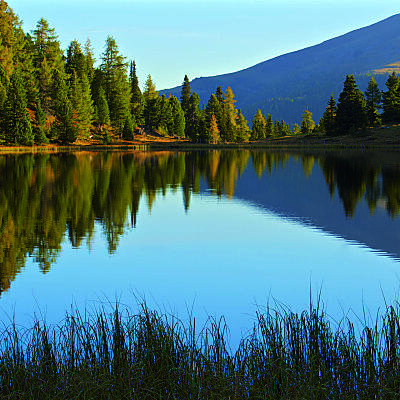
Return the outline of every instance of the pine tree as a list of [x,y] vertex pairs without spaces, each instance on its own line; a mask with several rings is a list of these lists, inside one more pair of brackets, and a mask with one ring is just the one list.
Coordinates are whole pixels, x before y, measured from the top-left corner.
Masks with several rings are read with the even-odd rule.
[[62,73],[56,69],[53,74],[53,78],[55,89],[55,113],[56,119],[54,127],[57,133],[59,140],[63,143],[71,143],[75,141],[77,137],[77,132],[74,117],[74,113],[72,105],[69,98],[69,92],[67,84]]
[[134,60],[130,65],[130,76],[129,76],[131,92],[131,113],[134,117],[135,120],[138,125],[142,125],[144,123],[144,119],[143,115],[145,103],[143,95],[140,89],[138,79],[136,73],[136,64]]
[[39,94],[42,108],[46,114],[52,114],[54,106],[53,96],[55,89],[53,79],[53,71],[58,69],[59,73],[64,73],[64,69],[63,52],[61,51],[60,44],[57,39],[54,28],[50,28],[48,22],[43,18],[37,22],[36,28],[33,32],[33,50],[34,54],[33,59],[33,64],[36,71],[36,76],[38,83]]
[[172,111],[173,123],[173,128],[172,132],[170,131],[173,135],[180,137],[184,137],[185,135],[185,118],[184,113],[181,107],[181,103],[179,101],[175,96],[171,96],[169,100],[170,106]]
[[97,104],[96,108],[96,112],[97,122],[100,128],[100,129],[104,126],[102,125],[107,125],[110,123],[109,110],[108,104],[106,99],[105,92],[102,86],[100,86],[99,91]]
[[282,120],[281,123],[281,135],[283,136],[287,136],[292,134],[289,124],[286,121]]
[[34,127],[33,126],[34,138],[34,142],[38,144],[48,143],[48,140],[45,132],[46,130],[46,117],[41,107],[40,100],[39,98],[37,101],[35,113],[35,119],[36,123]]
[[105,92],[110,114],[111,125],[116,129],[117,133],[121,136],[122,132],[127,116],[130,112],[130,88],[127,76],[127,64],[124,57],[119,52],[115,39],[110,36],[106,39],[106,48],[102,56],[102,63],[100,67],[103,74],[103,85]]
[[266,137],[273,136],[274,134],[274,125],[272,117],[270,113],[269,112],[266,121],[266,129],[265,131]]
[[129,140],[129,141],[133,140],[133,134],[134,128],[132,120],[132,116],[129,114],[128,114],[125,121],[122,134],[122,138],[125,140]]
[[186,116],[186,114],[189,108],[189,104],[191,93],[191,88],[189,79],[187,75],[185,75],[181,90],[181,106]]
[[17,67],[11,77],[4,108],[4,123],[6,140],[10,143],[26,145],[33,145],[34,135],[27,109],[27,102],[26,95],[23,83],[21,71]]
[[85,70],[90,86],[92,82],[94,77],[95,71],[94,65],[96,61],[94,57],[90,39],[87,39],[87,40],[84,47],[84,50],[85,60],[86,66]]
[[315,126],[315,123],[312,118],[312,112],[306,109],[303,113],[302,115],[301,128],[301,133],[304,134],[311,134]]
[[400,79],[394,71],[388,78],[386,83],[387,91],[382,92],[382,109],[383,107],[382,119],[384,123],[390,123],[394,124],[400,122]]
[[379,126],[381,123],[381,118],[378,110],[381,108],[382,97],[376,81],[372,76],[367,87],[365,94],[366,100],[366,107],[368,123],[369,126]]
[[331,94],[330,101],[329,99],[328,105],[325,110],[322,119],[322,125],[324,130],[327,135],[330,135],[334,134],[335,130],[336,107],[336,102],[333,96],[333,94]]
[[145,100],[144,117],[146,126],[152,129],[157,128],[159,120],[159,111],[160,101],[158,93],[156,90],[156,87],[152,80],[151,75],[149,75],[145,83],[145,89],[143,93],[143,96]]
[[212,114],[216,117],[219,131],[220,130],[222,115],[222,107],[215,94],[211,94],[211,95],[204,112],[206,124],[208,127],[210,124]]
[[92,124],[94,111],[89,82],[85,70],[83,71],[80,79],[75,69],[73,69],[71,81],[71,101],[75,114],[76,126],[78,137],[81,139],[88,139],[90,132],[90,128]]
[[248,123],[242,113],[240,109],[239,108],[236,123],[236,133],[237,133],[236,137],[236,141],[240,142],[244,142],[249,140],[250,136],[250,130],[248,126]]
[[202,120],[202,116],[199,109],[200,98],[196,92],[193,92],[190,98],[189,105],[186,122],[187,128],[187,136],[193,141],[197,142],[200,138],[202,130],[202,126],[203,122]]
[[253,120],[252,127],[251,140],[261,140],[265,139],[266,124],[266,120],[260,109],[258,109],[255,115]]
[[295,123],[293,125],[293,130],[292,128],[293,134],[293,135],[297,135],[301,133],[301,126],[300,128],[299,124]]
[[367,122],[366,108],[365,99],[360,89],[358,89],[355,79],[353,75],[346,75],[343,91],[340,93],[337,106],[335,125],[336,133],[341,134],[347,134],[365,126]]

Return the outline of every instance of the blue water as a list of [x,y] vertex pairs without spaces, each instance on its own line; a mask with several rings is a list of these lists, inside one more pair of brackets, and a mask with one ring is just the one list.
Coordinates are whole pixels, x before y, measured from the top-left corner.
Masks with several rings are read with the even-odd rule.
[[[155,191],[156,199],[150,206],[142,198],[136,218],[136,228],[130,224],[130,211],[126,209],[126,221],[115,251],[110,253],[102,221],[95,219],[92,237],[85,236],[78,247],[73,247],[66,232],[57,258],[46,273],[42,272],[34,258],[28,256],[25,264],[12,280],[10,288],[2,293],[0,301],[0,319],[7,323],[14,316],[19,324],[29,326],[34,318],[45,319],[51,323],[58,324],[72,307],[94,309],[118,301],[135,311],[137,302],[145,299],[149,306],[177,315],[186,321],[191,312],[199,325],[205,323],[208,316],[225,317],[230,329],[231,342],[234,346],[252,327],[256,311],[267,306],[286,307],[298,312],[308,308],[311,294],[314,302],[321,293],[322,304],[333,320],[339,320],[345,315],[364,318],[363,310],[369,312],[373,320],[378,309],[397,299],[400,279],[400,264],[391,249],[374,248],[360,239],[372,237],[374,232],[363,233],[354,223],[359,219],[370,224],[377,220],[376,236],[381,235],[382,219],[387,219],[387,227],[398,226],[398,219],[390,217],[378,207],[374,215],[369,214],[365,199],[361,200],[353,218],[346,217],[338,197],[330,197],[317,164],[309,177],[304,176],[298,163],[292,160],[284,169],[277,169],[276,175],[287,174],[295,182],[285,196],[294,196],[293,202],[300,204],[311,200],[295,186],[303,188],[318,183],[321,197],[312,196],[316,202],[309,210],[318,210],[326,204],[340,211],[332,221],[354,226],[343,227],[343,235],[335,225],[323,227],[318,212],[296,216],[298,210],[282,203],[273,205],[274,195],[286,188],[271,188],[277,177],[274,173],[257,177],[251,164],[247,165],[244,173],[237,178],[234,194],[217,196],[207,189],[207,180],[198,193],[191,193],[189,208],[185,211],[183,190],[179,185]],[[270,210],[267,201],[262,200],[261,190],[253,185],[269,189]],[[252,200],[244,198],[244,188],[251,186],[247,193],[257,192],[259,197]]]

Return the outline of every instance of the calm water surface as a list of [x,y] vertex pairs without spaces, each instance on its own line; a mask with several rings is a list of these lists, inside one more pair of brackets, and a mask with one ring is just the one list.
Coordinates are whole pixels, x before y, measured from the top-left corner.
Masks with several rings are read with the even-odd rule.
[[201,322],[209,315],[226,317],[234,342],[250,328],[256,309],[277,302],[299,312],[308,307],[311,292],[314,299],[321,290],[324,306],[335,320],[353,311],[360,317],[365,306],[373,315],[380,306],[397,298],[400,280],[400,153],[334,153],[302,154],[242,151],[179,152],[87,153],[44,155],[0,155],[0,320],[8,322],[14,315],[18,323],[29,326],[34,316],[57,324],[72,306],[94,308],[116,299],[135,308],[135,296],[146,299],[149,305],[177,314],[185,320],[190,309]]

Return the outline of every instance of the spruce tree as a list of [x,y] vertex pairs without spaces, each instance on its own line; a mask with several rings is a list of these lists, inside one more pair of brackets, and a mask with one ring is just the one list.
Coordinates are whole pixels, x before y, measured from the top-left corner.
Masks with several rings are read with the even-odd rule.
[[381,123],[381,118],[379,113],[379,109],[381,108],[382,97],[376,81],[372,76],[365,92],[366,104],[367,117],[369,126],[379,126]]
[[5,137],[7,142],[17,144],[28,145],[32,145],[34,140],[34,135],[27,109],[27,100],[20,69],[17,67],[11,77],[4,108],[4,117]]
[[137,124],[141,126],[144,122],[144,117],[143,115],[145,103],[143,95],[140,89],[138,79],[136,73],[136,64],[134,60],[130,65],[130,75],[129,77],[131,93],[131,113],[134,117]]
[[344,84],[343,91],[339,94],[335,123],[336,134],[347,134],[355,131],[365,126],[367,122],[366,107],[364,95],[357,86],[356,81],[353,75],[347,75]]
[[333,94],[331,94],[331,96],[322,118],[322,125],[324,130],[327,135],[331,135],[335,133],[335,129],[336,107],[336,102],[333,96]]
[[252,127],[251,140],[261,140],[265,139],[266,124],[266,120],[260,109],[258,109],[255,115],[252,123]]
[[382,92],[382,109],[383,107],[382,119],[384,123],[389,123],[394,124],[400,122],[400,79],[394,71],[388,78],[386,83],[387,91]]
[[152,80],[151,75],[149,75],[145,83],[145,89],[143,93],[143,96],[145,100],[144,117],[146,126],[151,129],[157,128],[159,120],[159,112],[160,100],[157,90],[156,92],[156,87]]

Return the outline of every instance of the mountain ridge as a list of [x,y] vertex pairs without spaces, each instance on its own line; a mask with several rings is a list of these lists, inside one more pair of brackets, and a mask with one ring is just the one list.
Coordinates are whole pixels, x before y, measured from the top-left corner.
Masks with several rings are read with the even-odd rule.
[[[367,86],[370,76],[374,75],[381,89],[384,89],[388,72],[397,69],[387,67],[400,62],[400,14],[396,14],[385,19],[365,27],[357,29],[306,48],[280,55],[238,71],[207,77],[196,78],[191,81],[191,89],[200,95],[201,100],[206,104],[211,93],[215,92],[217,86],[221,86],[224,91],[229,85],[235,94],[237,105],[243,112],[247,119],[252,119],[256,110],[260,108],[264,114],[271,113],[274,119],[283,119],[292,123],[300,121],[303,110],[309,108],[314,114],[314,118],[317,122],[325,109],[331,93],[337,98],[342,88],[346,74],[354,74],[362,91]],[[180,86],[164,90],[159,93],[180,97]]]

